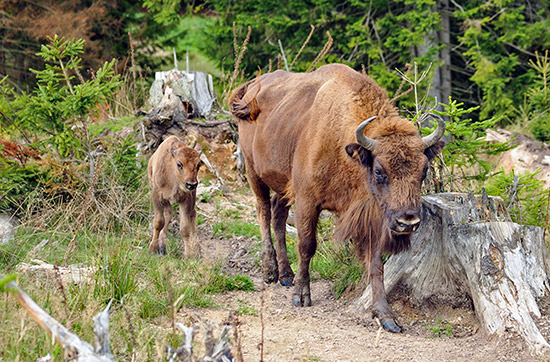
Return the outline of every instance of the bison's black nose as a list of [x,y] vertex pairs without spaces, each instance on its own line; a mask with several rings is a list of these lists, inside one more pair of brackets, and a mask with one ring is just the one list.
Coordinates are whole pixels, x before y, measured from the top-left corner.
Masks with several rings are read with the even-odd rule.
[[402,233],[409,233],[413,232],[417,230],[421,220],[419,216],[415,213],[406,213],[394,219],[394,224],[392,228],[395,232]]
[[190,191],[192,191],[197,187],[198,183],[196,182],[192,183],[194,182],[187,182],[186,180],[185,185],[185,187]]

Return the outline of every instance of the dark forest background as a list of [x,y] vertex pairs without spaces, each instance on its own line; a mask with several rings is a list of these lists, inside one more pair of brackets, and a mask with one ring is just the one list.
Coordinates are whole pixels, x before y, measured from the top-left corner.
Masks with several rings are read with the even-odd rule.
[[[431,65],[429,75],[431,86],[424,89],[431,96],[430,101],[447,103],[449,96],[467,106],[481,106],[473,117],[484,119],[497,115],[501,125],[511,125],[528,119],[539,126],[550,126],[547,93],[535,94],[539,88],[546,89],[547,76],[536,66],[550,46],[550,0],[521,1],[405,0],[338,1],[334,0],[233,1],[221,0],[195,1],[156,0],[136,1],[19,1],[3,0],[0,6],[0,74],[9,75],[9,81],[20,90],[27,90],[34,85],[35,78],[28,68],[40,68],[43,61],[36,54],[48,37],[57,34],[66,38],[86,39],[82,64],[84,68],[95,68],[106,60],[117,59],[117,67],[124,68],[129,62],[130,34],[135,48],[136,62],[144,77],[164,66],[171,64],[171,49],[175,48],[181,60],[185,60],[185,52],[189,50],[195,63],[218,76],[233,70],[235,63],[235,41],[243,42],[250,25],[251,33],[246,52],[240,65],[244,78],[249,80],[259,69],[263,72],[286,66],[280,58],[282,45],[287,61],[287,67],[294,71],[305,71],[312,66],[336,62],[345,63],[358,70],[364,69],[393,95],[402,83],[396,68],[406,73],[409,65],[413,75],[416,62],[419,75]],[[413,104],[412,95],[398,101],[403,108],[410,108]],[[331,46],[322,59],[315,59],[326,44]],[[300,52],[309,35],[306,47]]]

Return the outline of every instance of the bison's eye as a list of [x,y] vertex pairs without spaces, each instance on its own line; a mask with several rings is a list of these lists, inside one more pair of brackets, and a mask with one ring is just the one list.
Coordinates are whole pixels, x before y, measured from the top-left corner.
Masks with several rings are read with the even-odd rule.
[[386,183],[387,179],[387,176],[380,170],[379,169],[375,169],[374,171],[374,175],[376,182],[381,184]]
[[177,162],[177,166],[179,170],[182,170],[183,168],[183,166],[181,162]]

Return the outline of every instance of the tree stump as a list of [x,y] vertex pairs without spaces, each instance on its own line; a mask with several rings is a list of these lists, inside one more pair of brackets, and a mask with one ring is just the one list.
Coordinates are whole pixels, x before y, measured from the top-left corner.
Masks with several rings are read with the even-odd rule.
[[140,146],[143,152],[154,152],[163,140],[169,136],[174,135],[178,136],[185,133],[184,121],[194,114],[193,104],[190,100],[191,91],[190,88],[190,82],[185,75],[185,73],[175,70],[168,72],[157,72],[155,81],[151,87],[150,93],[149,104],[153,107],[149,112],[145,113],[142,123],[142,135],[144,139],[144,145]]
[[[410,292],[413,299],[419,302],[434,298],[441,302],[453,305],[467,294],[471,299],[482,331],[490,335],[503,336],[506,331],[514,331],[524,338],[528,346],[540,354],[550,347],[535,324],[532,316],[541,317],[536,299],[544,296],[549,286],[547,271],[548,265],[548,252],[543,241],[543,228],[512,223],[501,198],[496,197],[477,196],[460,193],[445,193],[425,196],[422,200],[422,225],[413,237],[410,250],[391,256],[385,264],[385,285],[388,295],[397,284],[404,284]],[[372,301],[370,285],[356,302],[358,309],[370,308]]]

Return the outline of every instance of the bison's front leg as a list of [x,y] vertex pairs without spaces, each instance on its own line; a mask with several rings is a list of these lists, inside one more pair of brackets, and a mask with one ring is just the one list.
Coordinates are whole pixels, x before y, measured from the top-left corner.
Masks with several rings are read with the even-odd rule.
[[201,247],[196,234],[196,214],[195,203],[196,195],[193,193],[188,195],[184,201],[180,202],[179,206],[180,222],[180,231],[184,244],[185,249],[184,253],[184,257],[200,257],[201,251]]
[[171,206],[169,202],[154,196],[153,198],[154,208],[153,231],[153,236],[152,240],[150,244],[150,253],[157,253],[162,255],[166,255],[166,245],[167,231],[169,224],[171,220]]
[[373,316],[379,319],[382,326],[387,331],[395,333],[401,332],[401,328],[397,325],[395,316],[387,301],[384,285],[384,266],[383,264],[381,248],[377,247],[372,252],[370,260],[370,269],[369,267],[371,281],[371,285],[373,296],[373,303],[372,312]]
[[320,210],[315,206],[296,200],[295,209],[295,219],[298,232],[298,236],[299,240],[298,245],[299,259],[298,268],[294,283],[294,287],[292,299],[294,306],[311,306],[310,278],[309,269],[310,261],[315,253],[317,244],[316,235],[317,226]]

